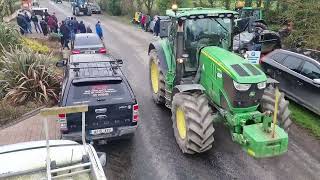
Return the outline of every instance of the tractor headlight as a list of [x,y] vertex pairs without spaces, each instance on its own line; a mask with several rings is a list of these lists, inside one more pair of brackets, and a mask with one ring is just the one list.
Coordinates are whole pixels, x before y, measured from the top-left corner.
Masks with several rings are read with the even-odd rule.
[[258,89],[262,89],[266,88],[266,81],[262,82],[261,82],[257,84]]
[[241,84],[234,81],[233,82],[235,89],[236,89],[240,91],[246,91],[250,89],[251,85],[252,84]]

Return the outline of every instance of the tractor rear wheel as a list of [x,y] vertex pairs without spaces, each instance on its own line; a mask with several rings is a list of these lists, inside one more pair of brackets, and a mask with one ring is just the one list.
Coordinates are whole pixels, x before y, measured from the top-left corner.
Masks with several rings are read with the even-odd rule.
[[213,126],[213,117],[211,108],[209,107],[207,98],[205,94],[201,93],[178,93],[173,97],[172,108],[172,117],[174,133],[176,141],[183,153],[189,154],[200,153],[204,152],[212,148],[214,140],[213,134],[215,130]]
[[[289,101],[285,100],[284,93],[281,93],[280,97],[279,98],[279,103],[277,119],[279,126],[283,128],[284,130],[288,132],[290,127],[292,123],[290,116],[291,113],[288,107],[289,105]],[[275,109],[275,101],[276,97],[275,96],[276,92],[276,88],[275,88],[271,85],[265,89],[263,96],[261,100],[260,106],[260,110],[263,112],[270,111],[273,113]]]
[[154,48],[150,53],[149,66],[150,83],[152,91],[152,95],[154,100],[156,104],[164,104],[165,102],[165,78],[163,72],[161,71],[158,57],[157,52]]

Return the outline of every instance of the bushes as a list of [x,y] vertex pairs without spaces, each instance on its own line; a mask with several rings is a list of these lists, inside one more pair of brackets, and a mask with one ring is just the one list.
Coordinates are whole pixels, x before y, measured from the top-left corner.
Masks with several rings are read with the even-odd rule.
[[0,45],[6,49],[10,46],[12,45],[16,45],[21,43],[21,37],[19,32],[12,25],[4,23],[5,22],[0,22]]
[[34,51],[35,52],[43,54],[47,54],[51,51],[50,50],[47,46],[41,44],[35,40],[30,39],[26,38],[23,38],[22,40],[22,44],[26,47],[28,47]]
[[42,103],[46,104],[58,101],[58,94],[60,87],[60,76],[54,71],[54,67],[51,63],[52,55],[45,55],[39,54],[35,52],[28,48],[24,48],[20,49],[16,47],[11,49],[8,51],[4,50],[3,55],[0,59],[0,77],[3,77],[0,81],[4,81],[5,84],[3,86],[5,95],[3,99],[13,105],[21,105],[31,101],[32,102]]

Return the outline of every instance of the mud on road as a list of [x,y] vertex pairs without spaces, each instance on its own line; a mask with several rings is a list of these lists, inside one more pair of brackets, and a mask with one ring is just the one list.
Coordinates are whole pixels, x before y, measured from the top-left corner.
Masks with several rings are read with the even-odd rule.
[[[141,30],[136,27],[119,22],[108,16],[102,15],[93,15],[90,17],[86,16],[82,16],[76,19],[82,20],[93,29],[95,24],[99,19],[102,23],[105,38],[104,41],[109,51],[116,57],[124,60],[124,64],[123,69],[137,97],[140,107],[140,125],[134,137],[130,140],[114,142],[103,146],[97,146],[98,150],[103,151],[107,153],[107,161],[106,172],[108,179],[179,179],[183,180],[190,179],[281,179],[295,179],[300,180],[304,179],[313,180],[319,179],[320,175],[320,142],[310,137],[302,130],[293,125],[289,135],[289,149],[287,153],[279,157],[257,160],[249,156],[242,150],[240,146],[232,142],[227,130],[225,127],[219,124],[215,124],[215,140],[214,147],[208,152],[198,155],[185,155],[181,153],[174,139],[170,111],[163,107],[155,105],[152,101],[148,78],[148,56],[147,51],[149,42],[154,40],[152,35]],[[66,2],[62,4],[55,4],[46,0],[42,0],[41,5],[49,8],[49,12],[56,12],[59,20],[63,20],[67,16],[72,16],[71,11],[70,4]]]

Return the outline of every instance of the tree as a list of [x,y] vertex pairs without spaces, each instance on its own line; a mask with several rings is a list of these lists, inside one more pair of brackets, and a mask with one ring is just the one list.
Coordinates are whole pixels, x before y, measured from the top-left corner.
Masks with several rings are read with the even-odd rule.
[[225,7],[226,9],[230,9],[231,1],[232,0],[225,0]]
[[154,0],[144,0],[144,4],[147,9],[147,13],[150,14],[151,14],[152,9],[154,4]]
[[142,1],[144,0],[135,0],[137,5],[137,9],[140,13],[142,11],[142,7],[143,3]]

